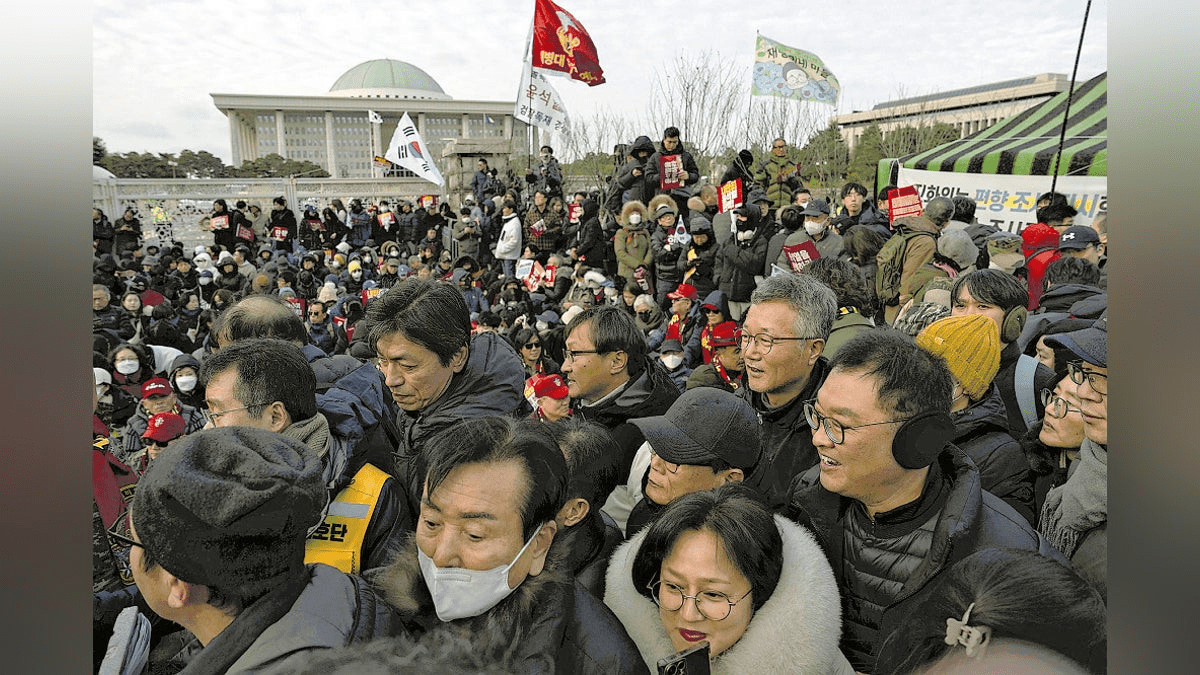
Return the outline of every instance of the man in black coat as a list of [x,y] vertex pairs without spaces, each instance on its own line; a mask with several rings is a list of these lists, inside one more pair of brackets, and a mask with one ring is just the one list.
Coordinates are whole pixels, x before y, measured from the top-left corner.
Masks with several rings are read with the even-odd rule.
[[981,488],[978,468],[950,440],[956,431],[949,415],[953,379],[943,359],[921,350],[908,336],[888,328],[861,333],[841,347],[831,362],[829,375],[805,410],[820,463],[794,481],[787,516],[812,526],[832,566],[843,600],[844,631],[841,648],[857,672],[872,672],[881,642],[924,596],[924,590],[942,570],[983,547],[1008,547],[1034,551],[1066,562],[1014,509]]

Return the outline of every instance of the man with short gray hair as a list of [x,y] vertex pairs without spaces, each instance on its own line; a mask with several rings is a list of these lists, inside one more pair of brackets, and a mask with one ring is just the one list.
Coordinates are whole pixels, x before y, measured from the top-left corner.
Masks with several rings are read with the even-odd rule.
[[829,369],[822,353],[837,311],[837,299],[832,290],[812,277],[788,274],[764,278],[751,296],[741,338],[746,386],[744,394],[759,415],[762,455],[756,466],[748,472],[745,482],[761,492],[771,507],[777,509],[785,504],[791,479],[818,463],[818,457],[813,445],[811,432],[803,413],[804,402],[814,397]]

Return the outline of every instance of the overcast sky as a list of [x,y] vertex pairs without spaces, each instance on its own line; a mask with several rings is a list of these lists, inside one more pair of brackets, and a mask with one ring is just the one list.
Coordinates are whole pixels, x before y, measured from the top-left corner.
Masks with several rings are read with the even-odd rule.
[[[110,152],[207,150],[230,162],[229,122],[214,106],[210,94],[322,95],[341,74],[363,61],[384,58],[407,61],[427,71],[454,99],[514,101],[535,0],[415,0],[385,3],[358,0],[328,0],[313,3],[254,0],[95,0],[93,32],[93,133],[104,140]],[[1087,0],[895,0],[886,4],[868,0],[831,0],[822,4],[786,1],[672,0],[605,1],[563,0],[558,4],[572,13],[594,38],[607,82],[595,87],[557,77],[553,82],[573,118],[585,117],[601,107],[641,113],[652,73],[680,53],[710,50],[747,67],[747,89],[756,33],[819,55],[843,86],[836,114],[868,109],[882,101],[1052,72],[1070,75]],[[1077,78],[1081,82],[1107,69],[1107,0],[1092,2]],[[642,131],[657,139],[657,129]]]

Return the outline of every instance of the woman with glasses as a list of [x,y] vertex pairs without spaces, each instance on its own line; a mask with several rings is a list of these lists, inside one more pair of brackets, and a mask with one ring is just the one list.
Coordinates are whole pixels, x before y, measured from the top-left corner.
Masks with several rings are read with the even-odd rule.
[[560,364],[546,354],[541,336],[538,331],[533,328],[521,328],[514,335],[514,346],[521,358],[526,380],[536,375],[561,374]]
[[713,490],[690,493],[673,501],[656,520],[615,551],[608,570],[605,602],[623,624],[652,671],[660,658],[708,642],[712,673],[851,673],[853,669],[837,647],[840,635],[840,599],[832,572],[814,537],[802,526],[769,512],[752,488],[734,482]]
[[1022,440],[1023,448],[1034,477],[1035,513],[1040,513],[1048,491],[1065,483],[1069,465],[1077,459],[1084,436],[1084,425],[1076,386],[1069,376],[1062,376],[1051,389],[1043,389],[1040,394],[1045,410],[1044,417],[1028,431]]

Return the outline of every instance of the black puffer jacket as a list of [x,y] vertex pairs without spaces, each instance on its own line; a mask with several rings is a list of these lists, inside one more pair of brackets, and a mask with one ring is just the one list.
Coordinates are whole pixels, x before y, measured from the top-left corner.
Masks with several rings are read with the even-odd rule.
[[[937,459],[941,480],[941,505],[930,523],[932,536],[922,539],[928,545],[913,549],[913,537],[873,537],[853,542],[850,548],[846,546],[854,509],[862,510],[860,502],[826,491],[819,481],[819,466],[800,476],[793,482],[790,502],[785,515],[805,524],[810,521],[843,593],[845,625],[841,648],[857,671],[872,672],[881,637],[890,634],[925,596],[930,582],[943,570],[976,551],[993,547],[1007,547],[1037,552],[1067,565],[1066,559],[1004,502],[981,488],[979,471],[960,449],[949,443]],[[902,589],[883,609],[877,630],[854,622],[865,610],[849,599],[846,590],[851,586],[878,587],[895,581]],[[875,577],[859,571],[849,561],[858,558],[873,569],[890,571],[891,576]],[[856,580],[846,578],[852,574],[859,576]]]
[[980,400],[962,411],[951,413],[957,432],[953,441],[976,465],[980,472],[982,488],[1008,503],[1032,526],[1036,526],[1032,477],[1029,465],[1020,444],[1008,431],[1004,404],[995,385],[990,385],[988,390]]
[[[616,196],[618,200],[615,204],[610,201],[610,208],[614,211],[618,211],[624,202],[636,200],[646,204],[657,193],[657,178],[652,184],[647,176],[649,154],[646,161],[638,161],[635,156],[640,152],[647,152],[652,155],[655,151],[653,143],[648,136],[638,136],[628,153],[635,158],[628,161],[619,168],[614,182],[617,187]],[[621,199],[621,195],[628,190],[628,199]],[[635,177],[632,172],[636,169],[642,173]]]
[[755,275],[761,274],[766,257],[769,235],[764,227],[759,227],[748,241],[738,242],[735,234],[720,244],[717,253],[717,285],[730,302],[748,302],[751,294],[756,286]]
[[507,597],[493,608],[476,617],[444,622],[438,619],[417,561],[417,549],[414,541],[388,567],[367,573],[367,577],[396,611],[394,633],[406,632],[418,641],[428,634],[444,633],[468,636],[477,653],[487,660],[507,661],[512,672],[594,674],[648,673],[635,645],[624,628],[609,609],[566,574],[555,568],[550,559],[540,574],[528,577]]

